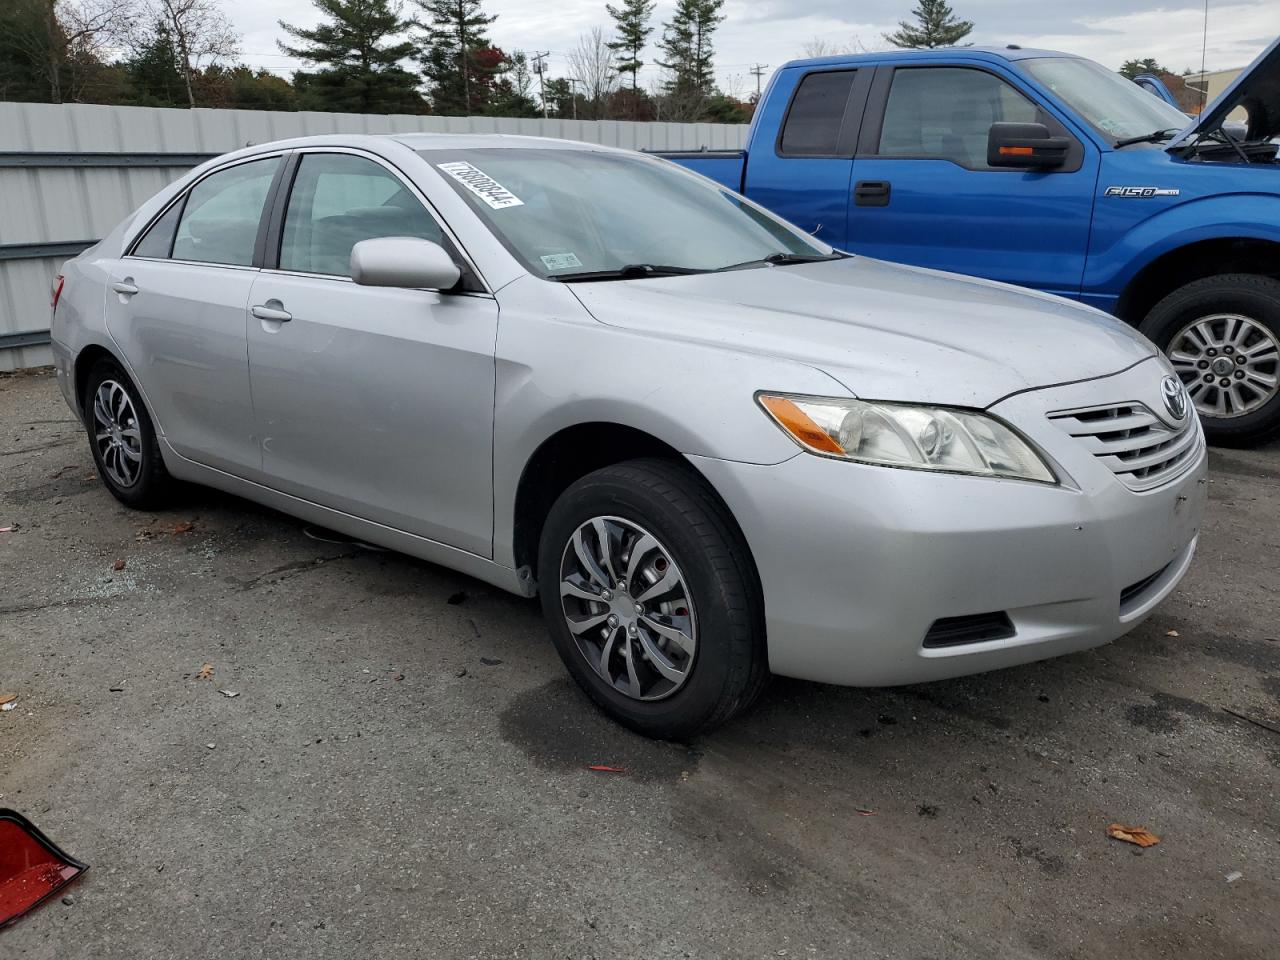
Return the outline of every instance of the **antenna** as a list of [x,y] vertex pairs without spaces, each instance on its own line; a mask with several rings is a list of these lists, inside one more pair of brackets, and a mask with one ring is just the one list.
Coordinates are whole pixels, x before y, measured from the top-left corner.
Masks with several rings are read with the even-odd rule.
[[1200,111],[1202,114],[1207,104],[1208,79],[1206,71],[1207,32],[1208,26],[1209,0],[1205,0],[1202,39],[1202,57],[1200,77],[1201,87],[1201,104]]

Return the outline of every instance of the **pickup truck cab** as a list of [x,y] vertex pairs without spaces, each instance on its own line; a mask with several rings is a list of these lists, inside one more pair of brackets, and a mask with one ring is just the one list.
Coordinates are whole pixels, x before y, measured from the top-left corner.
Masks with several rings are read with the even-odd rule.
[[[1280,132],[1280,41],[1274,43],[1196,120],[1095,62],[1068,54],[1015,47],[918,50],[831,57],[788,63],[774,75],[754,117],[746,151],[661,154],[748,196],[835,247],[868,256],[998,280],[1081,301],[1129,321],[1167,352],[1215,443],[1245,443],[1280,433],[1280,170],[1275,139]],[[1222,132],[1227,115],[1240,108],[1248,115],[1244,138]]]

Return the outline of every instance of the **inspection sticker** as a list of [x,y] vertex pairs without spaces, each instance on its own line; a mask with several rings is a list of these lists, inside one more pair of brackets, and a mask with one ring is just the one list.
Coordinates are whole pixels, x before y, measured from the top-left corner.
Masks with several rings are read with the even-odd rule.
[[500,209],[523,205],[521,200],[495,180],[468,162],[450,162],[436,165],[444,172],[459,182],[493,209]]
[[571,252],[557,254],[540,256],[541,261],[547,269],[552,271],[573,268],[583,266],[578,257]]

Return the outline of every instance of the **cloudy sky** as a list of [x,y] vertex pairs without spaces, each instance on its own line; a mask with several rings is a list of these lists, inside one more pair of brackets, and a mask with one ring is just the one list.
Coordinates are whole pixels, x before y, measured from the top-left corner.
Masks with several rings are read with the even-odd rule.
[[[1204,7],[1199,0],[950,0],[957,14],[976,22],[970,39],[979,44],[1017,43],[1080,53],[1114,68],[1130,57],[1153,57],[1175,70],[1200,69]],[[884,47],[882,35],[907,15],[915,0],[725,0],[726,21],[716,35],[716,68],[722,87],[744,93],[756,83],[748,71],[757,62],[772,68],[804,54],[804,46],[818,36],[836,45],[872,49]],[[604,0],[484,0],[484,8],[499,17],[492,30],[492,39],[503,49],[550,51],[550,72],[558,75],[566,72],[566,54],[592,26],[610,27]],[[1275,0],[1210,0],[1206,62],[1209,70],[1247,64],[1280,30],[1280,3]],[[319,19],[311,0],[223,0],[223,5],[242,37],[243,61],[286,74],[301,64],[279,54],[277,18],[301,25],[312,25]],[[659,0],[655,21],[668,19],[674,0]],[[641,73],[642,84],[651,79],[651,68]]]

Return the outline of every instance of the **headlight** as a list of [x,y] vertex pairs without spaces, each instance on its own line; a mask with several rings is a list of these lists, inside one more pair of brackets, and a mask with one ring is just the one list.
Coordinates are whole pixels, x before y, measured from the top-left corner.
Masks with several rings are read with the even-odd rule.
[[804,449],[820,455],[886,466],[990,476],[1011,477],[1048,483],[1057,482],[1051,469],[1026,441],[998,420],[984,414],[959,409],[856,400],[762,394],[757,399],[776,423]]

